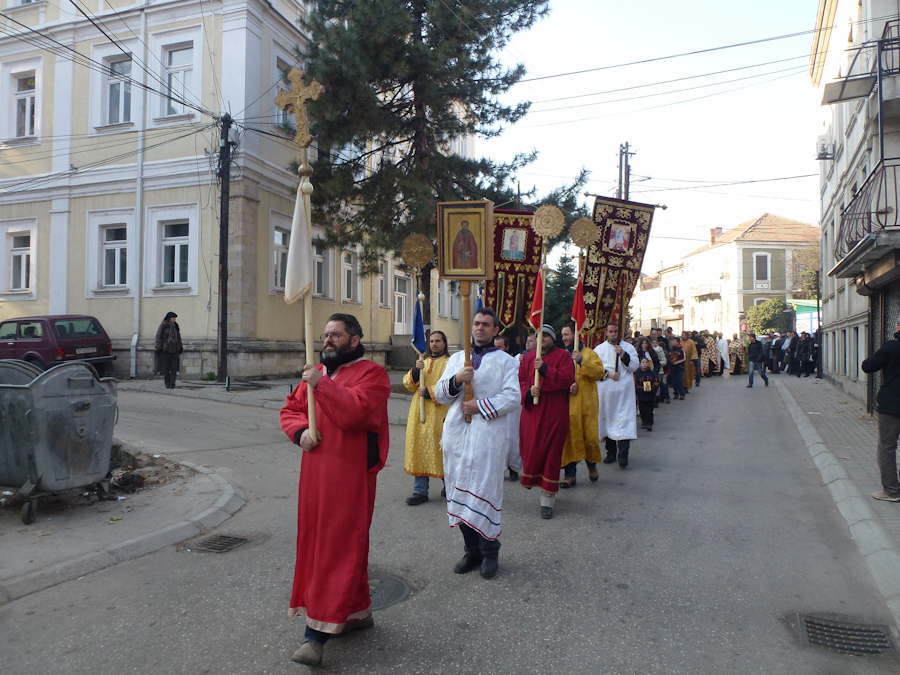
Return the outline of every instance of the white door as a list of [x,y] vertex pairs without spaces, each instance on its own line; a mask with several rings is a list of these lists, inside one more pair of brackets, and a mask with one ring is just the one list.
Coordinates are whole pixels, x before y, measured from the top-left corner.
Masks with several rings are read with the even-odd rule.
[[408,335],[412,333],[411,311],[411,286],[409,278],[402,275],[400,271],[395,271],[394,282],[394,335]]

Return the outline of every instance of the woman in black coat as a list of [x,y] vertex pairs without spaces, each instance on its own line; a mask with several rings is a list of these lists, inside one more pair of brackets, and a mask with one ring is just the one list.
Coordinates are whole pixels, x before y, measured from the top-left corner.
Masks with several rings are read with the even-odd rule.
[[179,357],[183,350],[183,346],[180,334],[180,329],[176,321],[177,315],[173,312],[168,312],[157,330],[155,341],[155,349],[160,370],[164,376],[166,388],[175,389],[176,375],[179,369]]

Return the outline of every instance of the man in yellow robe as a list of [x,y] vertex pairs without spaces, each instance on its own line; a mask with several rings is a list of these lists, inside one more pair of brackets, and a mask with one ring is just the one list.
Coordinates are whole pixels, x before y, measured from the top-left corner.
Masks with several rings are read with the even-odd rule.
[[575,486],[578,461],[585,460],[588,470],[589,477],[592,482],[599,480],[596,464],[602,460],[598,427],[599,404],[596,382],[603,379],[605,370],[599,356],[591,349],[582,346],[579,352],[574,353],[575,326],[572,321],[562,327],[562,337],[564,345],[573,355],[576,367],[576,379],[569,391],[569,431],[565,444],[562,457],[562,466],[565,472],[564,480],[560,482],[560,488],[570,488]]
[[692,388],[697,372],[696,368],[699,363],[699,355],[695,344],[689,332],[685,331],[682,334],[682,347],[685,357],[684,386],[687,393]]
[[[405,471],[415,477],[413,495],[405,500],[408,505],[414,506],[428,501],[429,477],[443,479],[443,458],[440,444],[444,420],[449,406],[437,404],[434,397],[434,387],[441,378],[449,358],[446,335],[440,331],[432,331],[429,337],[429,358],[417,360],[416,364],[404,377],[403,384],[414,395],[411,403],[406,431]],[[421,422],[420,401],[424,395],[425,422]]]

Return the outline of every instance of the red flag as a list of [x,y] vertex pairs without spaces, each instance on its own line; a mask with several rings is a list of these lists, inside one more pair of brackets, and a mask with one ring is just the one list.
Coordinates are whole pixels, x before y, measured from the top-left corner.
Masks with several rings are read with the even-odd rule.
[[576,333],[582,330],[586,320],[586,309],[584,299],[583,278],[579,276],[572,309],[571,318],[575,323],[576,327]]
[[542,270],[540,270],[537,278],[533,302],[529,316],[529,324],[537,331],[541,331],[541,316],[543,308],[543,283]]

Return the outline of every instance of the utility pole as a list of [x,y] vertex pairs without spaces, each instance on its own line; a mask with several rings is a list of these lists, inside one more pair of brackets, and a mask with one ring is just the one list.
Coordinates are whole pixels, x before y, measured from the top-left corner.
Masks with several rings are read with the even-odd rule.
[[221,119],[220,151],[219,160],[218,175],[221,180],[220,203],[219,271],[219,309],[217,382],[226,382],[227,373],[227,332],[228,310],[228,247],[229,225],[230,176],[231,162],[231,142],[229,136],[232,125],[232,118],[226,112]]
[[631,172],[630,165],[630,156],[636,153],[630,151],[630,143],[620,144],[619,155],[619,170],[617,194],[618,199],[628,200],[630,195],[630,176]]

